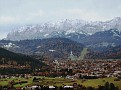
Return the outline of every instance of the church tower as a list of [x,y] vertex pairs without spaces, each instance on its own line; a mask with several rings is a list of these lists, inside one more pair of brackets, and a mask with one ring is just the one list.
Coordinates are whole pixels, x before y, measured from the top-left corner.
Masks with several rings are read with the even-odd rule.
[[77,57],[73,55],[73,54],[72,50],[69,57],[69,59],[73,60],[77,60]]

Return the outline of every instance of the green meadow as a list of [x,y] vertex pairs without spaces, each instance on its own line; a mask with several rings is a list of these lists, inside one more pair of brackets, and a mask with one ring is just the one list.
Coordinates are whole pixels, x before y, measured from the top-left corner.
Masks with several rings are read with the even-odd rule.
[[40,85],[49,86],[53,85],[60,86],[69,85],[73,85],[73,83],[81,84],[82,85],[86,87],[87,87],[91,86],[96,88],[97,87],[99,86],[97,85],[101,85],[103,86],[106,82],[113,83],[114,83],[114,85],[119,87],[120,89],[121,90],[121,80],[119,81],[115,81],[114,79],[116,78],[111,77],[113,78],[107,78],[93,79],[89,79],[81,80],[83,79],[74,80],[62,78],[54,78],[46,77],[36,76],[37,79],[39,79],[35,82],[33,82],[33,78],[35,77],[27,78],[28,79],[24,78],[9,78],[5,79],[7,78],[3,79],[0,79],[0,84],[1,86],[5,86],[9,85],[9,82],[13,80],[14,80],[14,82],[28,81],[26,82],[28,83],[19,84],[19,83],[14,85],[14,87],[22,87],[36,85]]

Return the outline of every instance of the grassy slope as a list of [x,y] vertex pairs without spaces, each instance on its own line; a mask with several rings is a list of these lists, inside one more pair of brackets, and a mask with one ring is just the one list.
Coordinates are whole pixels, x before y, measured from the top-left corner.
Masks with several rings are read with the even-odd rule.
[[79,60],[83,60],[85,56],[87,53],[87,48],[83,48],[83,49],[79,58]]

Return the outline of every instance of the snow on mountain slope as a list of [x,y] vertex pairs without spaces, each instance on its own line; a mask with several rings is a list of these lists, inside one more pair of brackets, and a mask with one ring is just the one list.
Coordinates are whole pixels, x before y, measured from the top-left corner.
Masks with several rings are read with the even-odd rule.
[[10,43],[7,44],[2,46],[2,48],[7,48],[5,49],[14,48],[19,48],[19,46],[15,45],[15,44],[10,42]]
[[[81,20],[75,19],[77,20],[67,20],[69,19],[63,20],[56,22],[52,23],[54,22],[45,23],[37,25],[28,25],[18,28],[12,32],[7,35],[6,39],[9,40],[13,40],[13,41],[17,40],[34,39],[39,39],[55,37],[67,37],[74,38],[71,35],[75,36],[78,35],[77,37],[81,37],[79,36],[84,35],[86,36],[91,35],[97,32],[102,31],[108,30],[114,28],[118,28],[116,29],[121,30],[121,18],[119,17],[117,17],[113,19],[108,21],[103,22],[99,21],[93,22],[89,22]],[[116,34],[115,36],[117,36]]]

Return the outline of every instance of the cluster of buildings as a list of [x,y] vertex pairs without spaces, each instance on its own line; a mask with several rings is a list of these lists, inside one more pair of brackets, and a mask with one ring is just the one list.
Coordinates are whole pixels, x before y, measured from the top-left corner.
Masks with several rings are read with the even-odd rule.
[[56,60],[52,62],[51,61],[49,62],[48,60],[47,64],[49,65],[51,72],[57,71],[58,72],[62,72],[62,70],[69,70],[67,71],[71,70],[71,75],[67,75],[68,76],[67,78],[69,78],[69,77],[72,78],[71,76],[72,76],[73,76],[77,78],[82,77],[82,78],[87,76],[90,77],[88,76],[93,77],[100,77],[98,78],[105,77],[121,77],[121,60],[58,60],[60,61]]

